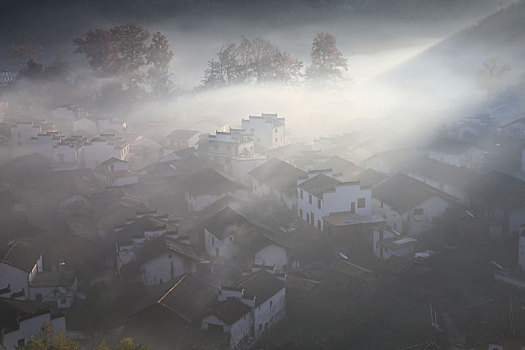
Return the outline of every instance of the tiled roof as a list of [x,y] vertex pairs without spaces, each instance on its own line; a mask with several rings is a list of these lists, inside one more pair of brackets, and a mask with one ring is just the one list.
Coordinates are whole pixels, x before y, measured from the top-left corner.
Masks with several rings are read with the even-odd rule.
[[196,321],[210,310],[210,307],[215,300],[218,294],[218,289],[194,273],[186,273],[179,278],[174,284],[157,302],[160,305],[165,307],[176,314],[187,322]]
[[215,307],[212,313],[213,314],[228,325],[232,325],[251,311],[251,308],[236,298],[231,298],[221,303],[216,307]]
[[182,187],[193,196],[204,195],[208,194],[211,195],[218,195],[245,188],[246,187],[230,179],[217,171],[210,168],[204,168],[190,175],[187,179],[182,182]]
[[319,174],[304,182],[297,186],[310,194],[311,194],[317,197],[321,197],[324,192],[331,191],[335,190],[335,186],[341,182],[336,179],[329,176],[323,174]]
[[235,285],[238,287],[245,286],[245,292],[249,295],[255,295],[255,306],[262,304],[285,287],[284,282],[272,274],[263,269],[245,276]]
[[21,242],[15,242],[9,247],[3,256],[0,262],[13,266],[27,272],[31,272],[41,255],[35,250],[26,244]]
[[404,213],[421,203],[435,196],[439,196],[438,192],[431,187],[417,180],[411,178],[403,174],[397,174],[373,188],[373,197],[387,204],[400,213]]
[[296,190],[297,182],[298,179],[307,175],[304,171],[288,163],[276,158],[272,158],[263,164],[257,167],[250,172],[250,175],[272,188],[284,193],[292,192]]

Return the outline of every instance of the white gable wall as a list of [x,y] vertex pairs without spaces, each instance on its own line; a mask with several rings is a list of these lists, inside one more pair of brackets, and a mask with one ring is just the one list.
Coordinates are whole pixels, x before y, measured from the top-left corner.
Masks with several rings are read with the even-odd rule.
[[254,260],[255,264],[271,266],[274,266],[276,272],[286,272],[289,267],[288,255],[286,249],[278,245],[274,244],[270,244],[265,247],[255,254]]

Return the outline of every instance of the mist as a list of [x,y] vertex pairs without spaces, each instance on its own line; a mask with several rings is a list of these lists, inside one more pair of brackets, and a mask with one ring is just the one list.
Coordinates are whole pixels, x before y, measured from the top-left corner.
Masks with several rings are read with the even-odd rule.
[[525,349],[525,102],[525,0],[307,0],[279,1],[215,0],[7,1],[0,14],[0,349],[181,349]]

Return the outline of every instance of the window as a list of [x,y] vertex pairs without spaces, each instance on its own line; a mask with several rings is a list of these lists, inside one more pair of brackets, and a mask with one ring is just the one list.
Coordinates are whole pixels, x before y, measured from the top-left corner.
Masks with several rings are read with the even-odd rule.
[[301,208],[299,211],[299,215],[301,218],[302,220],[303,216],[303,211]]
[[306,215],[306,221],[309,222],[310,221],[308,212]]
[[414,209],[413,214],[415,216],[417,216],[424,215],[424,211],[423,208],[416,208],[418,209]]
[[320,231],[321,229],[321,220],[317,220],[317,226]]
[[358,208],[365,208],[366,204],[366,199],[364,198],[358,198],[357,204]]
[[317,202],[318,209],[321,209],[321,199],[318,199],[318,204]]
[[212,243],[212,245],[215,245],[215,242],[214,237],[211,237]]
[[304,191],[300,190],[300,199],[303,199],[303,192]]
[[273,301],[274,300],[270,300],[270,311],[272,309]]
[[65,297],[63,297],[60,299],[60,303],[62,304],[66,304],[67,301]]
[[234,241],[233,240],[233,236],[230,236],[229,239],[230,242]]
[[313,195],[309,194],[309,204],[312,204],[312,196]]
[[315,218],[313,211],[310,215],[310,220],[311,218],[310,224],[313,225],[314,225],[315,219]]
[[353,213],[355,213],[355,202],[351,202],[350,208],[350,212]]

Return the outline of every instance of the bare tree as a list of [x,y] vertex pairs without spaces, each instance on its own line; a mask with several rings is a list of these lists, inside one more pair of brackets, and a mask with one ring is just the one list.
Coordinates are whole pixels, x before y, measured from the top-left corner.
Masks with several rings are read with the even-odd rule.
[[481,68],[477,71],[477,77],[479,86],[486,92],[488,98],[491,96],[504,75],[510,70],[510,65],[506,63],[502,57],[498,56],[491,56],[485,60],[482,64]]

